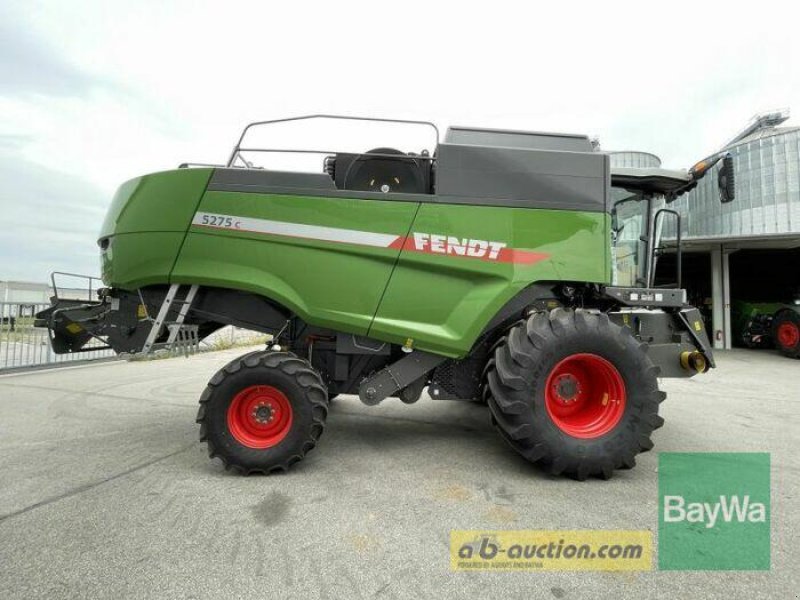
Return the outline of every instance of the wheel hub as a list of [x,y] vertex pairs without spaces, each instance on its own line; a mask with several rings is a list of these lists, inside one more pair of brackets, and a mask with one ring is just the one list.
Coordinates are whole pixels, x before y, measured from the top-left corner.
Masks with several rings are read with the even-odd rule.
[[548,377],[545,387],[545,406],[550,419],[562,432],[573,437],[583,439],[591,439],[603,436],[613,430],[620,421],[625,410],[626,400],[626,393],[624,381],[619,371],[609,360],[594,354],[581,353],[568,356],[556,364]]
[[274,418],[274,412],[272,406],[268,404],[262,403],[257,405],[253,411],[253,417],[257,423],[263,424],[271,422]]
[[264,449],[276,446],[289,434],[293,420],[293,409],[288,397],[274,386],[256,385],[244,388],[234,396],[228,408],[227,417],[228,429],[235,440],[247,447],[257,449]]
[[580,386],[576,377],[570,373],[565,373],[557,376],[554,383],[554,389],[558,401],[565,403],[575,402],[580,392]]

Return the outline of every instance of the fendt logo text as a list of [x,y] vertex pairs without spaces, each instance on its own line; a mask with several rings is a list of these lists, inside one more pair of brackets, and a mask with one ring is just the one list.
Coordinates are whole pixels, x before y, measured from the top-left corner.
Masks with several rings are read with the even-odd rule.
[[664,509],[663,520],[667,523],[673,523],[685,521],[692,523],[704,523],[706,528],[713,528],[720,518],[726,523],[739,522],[762,523],[766,521],[766,508],[763,502],[751,502],[749,494],[743,497],[737,496],[719,496],[719,501],[715,503],[699,502],[687,502],[684,497],[666,495],[664,499]]
[[450,236],[413,232],[414,248],[418,251],[478,258],[486,258],[497,261],[502,249],[508,245],[501,242],[475,239],[461,238]]

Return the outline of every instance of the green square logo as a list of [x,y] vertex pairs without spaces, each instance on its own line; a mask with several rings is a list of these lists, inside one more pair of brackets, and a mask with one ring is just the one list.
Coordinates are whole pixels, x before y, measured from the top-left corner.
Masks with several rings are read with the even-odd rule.
[[771,565],[770,544],[770,455],[766,453],[660,453],[659,458],[659,527],[658,556],[659,568],[663,570],[769,570]]

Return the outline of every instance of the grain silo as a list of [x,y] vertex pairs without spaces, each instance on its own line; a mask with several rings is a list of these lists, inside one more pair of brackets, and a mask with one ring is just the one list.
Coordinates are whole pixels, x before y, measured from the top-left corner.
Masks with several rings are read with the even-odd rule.
[[610,163],[612,167],[631,168],[657,168],[661,166],[661,160],[657,155],[646,152],[636,151],[613,151],[608,153],[610,157]]

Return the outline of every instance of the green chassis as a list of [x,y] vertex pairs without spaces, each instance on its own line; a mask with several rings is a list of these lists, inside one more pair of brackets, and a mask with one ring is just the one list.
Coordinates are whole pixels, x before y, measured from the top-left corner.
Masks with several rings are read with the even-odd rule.
[[[92,337],[102,338],[119,353],[148,352],[147,331],[171,285],[198,286],[200,302],[193,304],[185,323],[198,325],[201,337],[228,323],[275,334],[289,334],[288,347],[303,353],[319,338],[318,350],[337,353],[342,346],[326,347],[324,343],[344,334],[391,345],[388,356],[359,366],[365,373],[399,357],[399,347],[471,363],[463,376],[474,381],[482,369],[491,343],[528,310],[583,306],[603,310],[652,345],[650,353],[665,376],[690,376],[697,372],[679,358],[687,352],[702,352],[709,367],[714,365],[707,337],[692,310],[675,301],[660,310],[635,317],[621,313],[625,303],[604,293],[611,278],[611,218],[608,212],[452,204],[433,195],[340,194],[336,197],[314,196],[290,190],[281,193],[208,189],[215,168],[181,169],[146,175],[124,183],[116,193],[101,230],[102,278],[107,287],[103,301],[84,303],[57,300],[51,309],[40,314],[40,325],[50,326],[56,352],[79,352]],[[336,367],[333,361],[320,369],[344,391],[355,391],[355,364]],[[460,391],[475,397],[476,384]],[[165,331],[156,340],[164,344]]]

